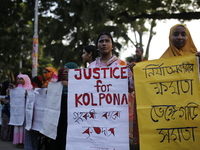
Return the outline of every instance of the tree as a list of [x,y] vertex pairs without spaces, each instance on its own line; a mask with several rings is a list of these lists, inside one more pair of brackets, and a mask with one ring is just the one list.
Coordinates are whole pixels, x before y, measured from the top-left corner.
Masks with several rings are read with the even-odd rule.
[[[1,36],[0,45],[0,50],[1,70],[0,75],[1,81],[10,77],[8,76],[15,76],[16,71],[17,72],[19,73],[19,69],[20,53],[22,53],[24,58],[28,58],[28,54],[24,52],[31,49],[28,44],[30,40],[29,35],[32,31],[29,26],[28,22],[25,22],[23,13],[27,10],[22,1],[23,0],[19,0],[11,1],[3,0],[2,4],[0,7],[1,12],[0,15],[1,22],[0,25],[0,32]],[[27,15],[29,15],[30,11],[26,11]],[[23,50],[21,49],[22,45],[24,45]]]
[[[60,0],[56,1],[50,0],[40,0],[39,5],[39,74],[42,74],[42,69],[47,65],[51,65],[57,68],[62,67],[67,62],[72,61],[76,62],[79,66],[84,66],[81,57],[83,46],[89,44],[95,44],[96,37],[102,32],[111,32],[114,38],[116,48],[115,55],[130,41],[132,42],[134,46],[142,46],[147,45],[146,54],[146,58],[148,58],[149,46],[154,34],[155,34],[154,29],[156,26],[156,20],[160,19],[175,18],[184,21],[184,19],[195,19],[200,18],[198,10],[200,4],[199,0],[147,0],[82,0]],[[33,35],[34,7],[34,0],[2,0],[2,4],[0,7],[0,20],[0,32],[1,36],[0,45],[0,64],[1,68],[0,73],[0,82],[8,78],[11,73],[11,76],[15,76],[20,72],[31,75],[31,55]],[[149,39],[148,43],[143,43],[143,35],[148,32],[149,34]],[[127,33],[131,30],[135,35],[135,39],[130,39]],[[19,63],[21,59],[23,66],[22,70],[19,67]],[[145,25],[150,24],[150,29]]]

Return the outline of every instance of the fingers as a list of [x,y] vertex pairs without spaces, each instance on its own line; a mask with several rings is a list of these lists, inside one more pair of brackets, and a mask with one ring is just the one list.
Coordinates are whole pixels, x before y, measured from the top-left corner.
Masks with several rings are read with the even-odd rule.
[[132,69],[135,65],[135,63],[130,63],[126,65],[128,66],[127,67],[131,68]]
[[196,56],[200,57],[200,51],[196,53]]

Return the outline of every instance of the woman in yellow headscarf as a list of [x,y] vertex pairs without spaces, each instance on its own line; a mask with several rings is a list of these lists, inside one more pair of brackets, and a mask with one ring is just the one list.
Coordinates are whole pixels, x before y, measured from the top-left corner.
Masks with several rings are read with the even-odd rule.
[[49,82],[56,82],[58,80],[58,76],[56,70],[52,67],[46,67],[43,72],[43,75],[45,79],[45,83],[44,84],[42,87],[47,87]]
[[185,25],[181,24],[177,24],[172,27],[171,26],[169,37],[169,46],[166,51],[165,51],[161,57],[162,58],[170,57],[179,56],[190,54],[195,54],[197,53],[197,49],[196,46],[195,46],[189,31],[187,27]]

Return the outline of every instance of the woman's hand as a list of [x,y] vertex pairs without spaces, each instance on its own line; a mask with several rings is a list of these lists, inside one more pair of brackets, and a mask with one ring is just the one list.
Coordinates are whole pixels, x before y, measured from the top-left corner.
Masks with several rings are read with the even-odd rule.
[[133,73],[133,68],[135,65],[135,63],[131,62],[132,63],[128,63],[127,65],[128,69],[129,67],[130,69]]
[[47,88],[47,85],[42,85],[42,88]]
[[61,84],[65,86],[68,86],[68,81],[61,81]]
[[9,84],[8,88],[11,89],[15,88],[16,87],[13,83],[9,83]]
[[196,56],[200,57],[200,52],[199,50],[196,54]]

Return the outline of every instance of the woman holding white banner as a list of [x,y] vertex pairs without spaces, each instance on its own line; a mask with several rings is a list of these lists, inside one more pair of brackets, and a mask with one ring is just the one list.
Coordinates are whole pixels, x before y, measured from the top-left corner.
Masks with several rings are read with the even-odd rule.
[[57,82],[58,79],[57,72],[53,67],[46,67],[43,72],[43,75],[45,79],[45,83],[43,84],[42,88],[47,88],[48,87],[48,83],[51,82]]
[[[45,69],[43,71],[43,76],[45,80],[45,81],[41,87],[44,88],[48,88],[49,82],[57,82],[58,80],[58,75],[57,70],[56,70],[52,67],[45,67]],[[41,135],[39,141],[39,149],[44,149],[53,150],[55,145],[55,140],[52,139],[44,135]]]
[[[96,60],[89,64],[88,68],[103,67],[110,67],[123,66],[127,66],[126,62],[122,60],[121,60],[115,56],[114,57],[112,52],[114,49],[114,42],[112,36],[108,33],[103,33],[99,35],[96,42],[96,46],[99,52],[100,56],[101,57],[97,57]],[[131,92],[134,90],[133,83],[132,73],[129,67],[128,68],[128,76],[129,92]],[[130,150],[133,149],[132,145],[132,134],[133,133],[129,132],[130,136]],[[132,127],[133,122],[132,121],[128,123],[132,125],[129,126]],[[133,103],[132,102],[131,103],[129,98],[129,105]],[[128,110],[131,112],[132,112],[132,110]],[[132,131],[132,129],[129,130]],[[129,114],[130,116],[130,113]]]
[[12,141],[13,137],[13,126],[12,126],[8,124],[10,119],[10,102],[9,89],[14,87],[12,86],[11,86],[9,81],[4,81],[2,84],[2,89],[1,93],[2,97],[0,99],[0,103],[1,103],[3,107],[2,109],[2,113],[0,117],[2,120],[0,135],[1,140],[6,141]]
[[[20,126],[14,126],[14,130],[13,143],[18,145],[16,146],[18,147],[22,147],[25,139],[24,138],[24,131],[25,133],[24,129],[25,131],[24,126],[24,124]],[[29,76],[25,74],[21,74],[17,76],[17,77],[19,81],[19,83],[17,87],[23,88],[27,90],[30,89],[34,88],[33,87],[31,83],[31,81],[29,77],[27,77]]]
[[68,88],[68,73],[70,69],[74,69],[78,68],[77,64],[73,62],[68,62],[68,63],[64,65],[63,75],[63,79],[64,80],[60,79],[59,80],[63,86],[61,102],[60,113],[60,115],[57,130],[57,136],[55,142],[55,150],[65,150],[66,144],[66,140],[67,124],[67,104]]

